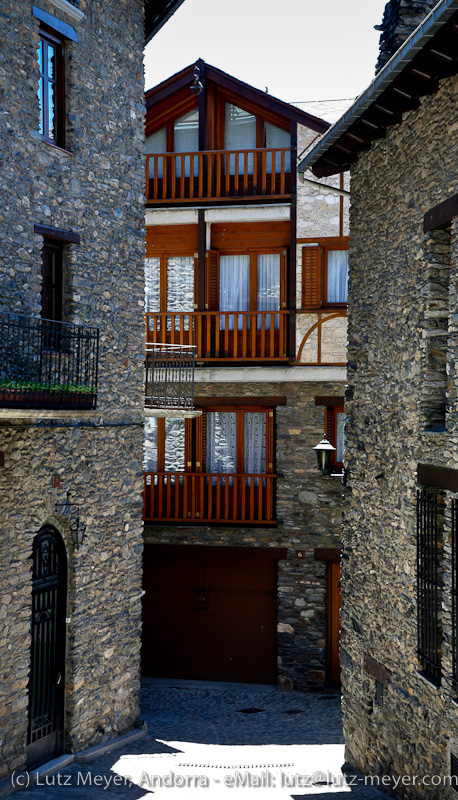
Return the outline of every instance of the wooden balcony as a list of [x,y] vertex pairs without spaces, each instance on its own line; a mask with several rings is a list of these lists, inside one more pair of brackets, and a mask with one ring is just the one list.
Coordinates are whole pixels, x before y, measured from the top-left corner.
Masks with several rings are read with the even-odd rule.
[[171,153],[146,155],[146,202],[154,204],[179,202],[184,203],[233,200],[278,200],[291,198],[291,152],[289,148],[264,148],[260,149],[233,151],[205,151],[185,153]]
[[157,522],[213,524],[238,523],[251,524],[271,524],[275,522],[275,503],[276,475],[214,474],[203,473],[166,472],[162,473],[146,473],[144,477],[144,506],[143,517],[145,522]]
[[228,360],[235,361],[253,360],[270,362],[287,361],[287,331],[288,311],[267,311],[233,312],[210,311],[206,312],[172,313],[146,313],[146,344],[161,343],[179,345],[195,345],[197,360],[214,361]]

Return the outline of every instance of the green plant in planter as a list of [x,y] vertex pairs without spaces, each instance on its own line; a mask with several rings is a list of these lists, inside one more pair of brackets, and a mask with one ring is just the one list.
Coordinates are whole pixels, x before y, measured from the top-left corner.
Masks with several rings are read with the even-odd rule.
[[94,389],[83,384],[48,382],[25,381],[8,379],[0,379],[0,391],[13,392],[62,392],[68,394],[90,394],[94,393]]

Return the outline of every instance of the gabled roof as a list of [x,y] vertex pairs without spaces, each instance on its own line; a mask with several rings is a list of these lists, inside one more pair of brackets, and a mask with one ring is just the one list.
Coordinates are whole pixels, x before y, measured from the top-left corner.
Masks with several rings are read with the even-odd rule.
[[168,98],[181,89],[189,87],[193,79],[194,66],[199,66],[201,81],[209,80],[224,90],[243,96],[246,100],[262,109],[299,123],[319,133],[326,131],[329,127],[329,123],[302,110],[249,85],[206,63],[200,59],[146,92],[146,107],[147,111]]
[[159,30],[185,0],[145,0],[145,44],[149,42],[150,40]]
[[302,172],[310,168],[318,178],[346,171],[357,158],[359,153],[370,148],[371,142],[385,136],[387,127],[401,123],[403,111],[419,108],[420,97],[437,92],[439,79],[458,74],[458,0],[440,0],[421,25],[417,27],[400,48],[381,70],[365,92],[358,97],[352,106],[329,130],[301,161],[298,168]]

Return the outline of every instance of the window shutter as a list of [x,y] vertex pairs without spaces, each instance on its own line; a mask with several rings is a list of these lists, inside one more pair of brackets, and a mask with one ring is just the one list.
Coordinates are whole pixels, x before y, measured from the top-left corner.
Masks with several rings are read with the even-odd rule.
[[273,408],[267,410],[266,415],[266,473],[273,473],[275,469],[275,441],[274,434],[275,430],[274,426],[275,416],[275,412]]
[[322,288],[321,284],[322,262],[322,249],[319,245],[318,246],[303,247],[302,252],[302,307],[312,309],[320,308],[322,304]]
[[206,414],[204,410],[201,416],[195,419],[195,424],[196,436],[195,440],[196,444],[195,449],[195,463],[194,468],[196,472],[204,472],[206,469]]
[[219,304],[219,252],[215,250],[206,250],[205,271],[205,310],[213,311],[218,310]]
[[335,447],[336,443],[335,416],[333,407],[328,407],[330,408],[326,408],[325,419],[326,437],[331,444]]

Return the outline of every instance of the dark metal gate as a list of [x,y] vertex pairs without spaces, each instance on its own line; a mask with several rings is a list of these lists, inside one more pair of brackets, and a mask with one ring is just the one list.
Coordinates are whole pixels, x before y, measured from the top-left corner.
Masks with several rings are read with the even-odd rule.
[[29,682],[29,706],[27,766],[36,766],[62,753],[63,743],[63,722],[65,675],[65,624],[67,581],[67,562],[64,544],[57,530],[47,525],[36,535],[33,546],[32,622],[31,667]]

